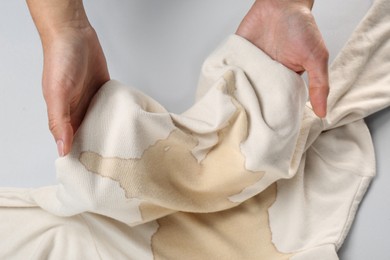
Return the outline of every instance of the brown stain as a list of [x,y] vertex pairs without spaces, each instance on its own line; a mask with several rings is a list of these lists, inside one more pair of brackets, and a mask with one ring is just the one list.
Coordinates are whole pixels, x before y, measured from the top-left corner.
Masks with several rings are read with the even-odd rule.
[[234,98],[234,75],[231,71],[224,75],[225,82],[221,83],[220,89],[225,91],[231,96],[231,100],[237,109],[226,127],[218,132],[219,141],[210,151],[200,164],[193,155],[192,150],[197,144],[197,140],[189,133],[178,128],[170,133],[167,139],[160,140],[145,150],[141,158],[137,159],[105,158],[94,152],[82,152],[79,159],[82,164],[90,171],[105,177],[118,181],[128,198],[139,198],[149,202],[141,204],[140,209],[144,221],[154,219],[178,210],[193,212],[211,212],[233,207],[239,204],[231,202],[228,198],[233,195],[237,194],[247,187],[257,182],[264,176],[264,172],[253,172],[245,169],[245,158],[240,150],[240,143],[246,139],[248,120],[244,109]]
[[159,228],[152,238],[152,248],[155,260],[166,259],[246,259],[269,260],[286,260],[293,256],[293,254],[284,254],[278,251],[272,241],[272,234],[269,223],[268,209],[275,202],[277,191],[275,183],[258,195],[231,209],[214,213],[196,214],[180,212],[164,217],[158,220]]

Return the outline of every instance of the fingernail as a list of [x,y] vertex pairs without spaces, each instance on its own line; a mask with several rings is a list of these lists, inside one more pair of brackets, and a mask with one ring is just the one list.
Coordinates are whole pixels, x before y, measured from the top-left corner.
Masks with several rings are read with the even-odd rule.
[[59,156],[62,157],[64,156],[64,144],[62,140],[57,140],[56,145],[57,143],[57,148]]
[[326,103],[320,103],[316,109],[315,111],[316,115],[320,118],[322,118],[326,117],[327,112]]

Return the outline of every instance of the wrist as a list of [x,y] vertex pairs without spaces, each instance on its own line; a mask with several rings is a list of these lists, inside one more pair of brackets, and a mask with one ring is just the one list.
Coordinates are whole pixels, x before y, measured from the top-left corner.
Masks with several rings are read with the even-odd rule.
[[60,35],[65,31],[73,30],[82,32],[86,30],[87,31],[92,28],[86,15],[83,5],[82,0],[27,0],[30,12],[43,42],[49,39],[53,39]]
[[269,12],[269,11],[277,9],[281,10],[287,8],[291,8],[295,7],[300,8],[306,8],[310,10],[311,10],[314,4],[314,0],[256,0],[254,5],[258,5],[261,6]]

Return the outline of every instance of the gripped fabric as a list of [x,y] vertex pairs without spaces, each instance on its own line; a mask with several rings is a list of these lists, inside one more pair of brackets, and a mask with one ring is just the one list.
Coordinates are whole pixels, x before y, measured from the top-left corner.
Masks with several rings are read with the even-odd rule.
[[370,135],[363,118],[390,105],[390,2],[384,0],[375,2],[330,68],[331,91],[329,96],[328,116],[322,120],[315,116],[307,100],[307,89],[302,79],[296,74],[273,60],[245,39],[232,35],[210,55],[203,65],[195,104],[182,114],[169,113],[159,103],[134,88],[126,87],[116,81],[107,82],[96,95],[76,136],[71,154],[56,161],[58,185],[33,189],[0,188],[0,259],[252,259],[329,260],[338,259],[336,252],[342,244],[354,218],[358,206],[375,172],[375,159]]

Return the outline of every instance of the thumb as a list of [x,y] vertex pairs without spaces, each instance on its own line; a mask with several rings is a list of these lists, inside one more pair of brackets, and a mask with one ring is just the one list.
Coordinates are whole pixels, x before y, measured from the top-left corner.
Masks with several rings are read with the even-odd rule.
[[73,140],[73,129],[71,123],[71,119],[70,114],[69,105],[66,104],[65,99],[58,99],[58,98],[54,100],[50,99],[46,101],[47,105],[48,116],[49,128],[54,138],[56,143],[59,156],[62,157],[66,155],[70,152]]
[[309,62],[308,66],[305,68],[308,74],[309,82],[309,91],[310,101],[312,105],[314,111],[316,115],[322,118],[326,116],[327,110],[327,99],[329,92],[328,62],[328,53],[325,48],[324,54],[316,58],[314,57],[311,62]]

